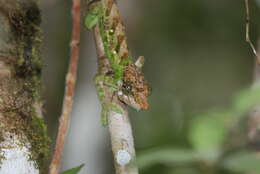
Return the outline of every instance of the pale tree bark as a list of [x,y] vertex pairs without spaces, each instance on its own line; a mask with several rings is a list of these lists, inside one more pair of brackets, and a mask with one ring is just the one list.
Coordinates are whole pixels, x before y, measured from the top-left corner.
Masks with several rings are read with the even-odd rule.
[[42,174],[46,173],[47,163],[49,156],[49,139],[46,133],[46,128],[42,118],[41,91],[41,72],[42,66],[41,62],[40,49],[42,37],[39,26],[41,22],[41,15],[36,1],[31,0],[0,0],[0,174]]
[[[116,174],[138,174],[138,168],[133,164],[129,164],[130,162],[135,160],[135,151],[134,142],[131,125],[127,109],[127,106],[120,101],[116,97],[112,97],[114,93],[108,89],[105,91],[109,101],[112,98],[114,99],[110,102],[125,111],[121,114],[120,114],[110,110],[108,114],[108,124],[111,142],[114,159],[114,163]],[[96,43],[97,52],[99,61],[99,64],[106,64],[105,53],[104,48],[99,29],[95,27],[94,35]],[[105,68],[101,68],[102,73],[104,73],[108,70]],[[107,67],[106,65],[102,67]]]
[[[108,125],[114,159],[114,163],[116,174],[138,174],[138,169],[135,163],[136,154],[135,151],[134,140],[132,132],[131,122],[130,122],[127,108],[128,106],[117,97],[115,97],[113,92],[109,89],[109,85],[104,85],[104,90],[106,103],[109,103],[124,112],[118,113],[110,109],[108,112]],[[124,57],[128,57],[129,53],[125,33],[124,28],[120,14],[117,5],[114,0],[101,0],[100,2],[106,6],[108,15],[106,22],[114,25],[114,37],[119,38],[118,41],[119,43],[118,54],[121,58]],[[94,29],[94,37],[96,42],[96,46],[98,58],[99,75],[106,75],[110,71],[110,67],[108,58],[106,54],[104,43],[102,40],[102,35],[98,24]],[[144,80],[143,74],[139,74]]]

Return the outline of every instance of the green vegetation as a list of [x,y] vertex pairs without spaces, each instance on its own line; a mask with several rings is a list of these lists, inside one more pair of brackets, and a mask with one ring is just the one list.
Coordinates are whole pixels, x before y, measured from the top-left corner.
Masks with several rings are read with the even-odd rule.
[[66,171],[62,172],[62,174],[77,174],[81,169],[82,168],[84,167],[84,164],[81,164],[80,166],[70,169]]
[[[259,173],[260,169],[259,165],[260,161],[260,157],[254,151],[249,149],[245,151],[244,147],[247,141],[241,130],[244,125],[240,122],[246,119],[245,117],[250,110],[254,107],[260,104],[260,87],[248,90],[241,93],[241,94],[234,98],[233,103],[228,109],[217,110],[194,116],[194,119],[190,122],[189,131],[189,136],[190,148],[180,148],[182,147],[170,148],[158,147],[154,149],[138,154],[138,164],[141,169],[145,169],[157,164],[164,164],[168,166],[174,166],[178,168],[184,168],[193,166],[195,169],[206,170],[213,173],[219,170],[227,170],[235,172],[242,172],[247,173],[254,172]],[[238,136],[241,142],[234,141]]]

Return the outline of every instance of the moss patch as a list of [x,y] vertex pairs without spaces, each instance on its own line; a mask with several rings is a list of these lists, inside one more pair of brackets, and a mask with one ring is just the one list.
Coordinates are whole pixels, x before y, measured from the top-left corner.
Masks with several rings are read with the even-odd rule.
[[[5,16],[8,21],[9,27],[9,39],[7,45],[11,45],[8,56],[0,56],[0,61],[4,62],[11,70],[11,76],[7,76],[1,77],[0,86],[0,94],[1,98],[0,107],[0,112],[4,115],[0,120],[0,136],[2,131],[7,131],[15,134],[22,139],[23,146],[29,141],[30,142],[29,149],[31,153],[30,159],[35,162],[35,164],[40,170],[42,174],[44,173],[49,157],[49,148],[50,140],[47,135],[46,125],[36,111],[36,103],[39,103],[41,99],[41,73],[42,65],[41,50],[42,34],[39,26],[41,22],[41,18],[37,3],[31,0],[21,1],[7,0],[9,1],[0,0],[0,14]],[[6,7],[1,6],[3,2],[7,3]]]
[[20,78],[24,78],[26,81],[25,85],[26,89],[32,93],[34,97],[41,97],[38,93],[41,89],[35,89],[41,87],[40,82],[42,63],[40,48],[42,40],[42,35],[39,26],[41,22],[40,12],[36,3],[24,4],[18,4],[15,10],[10,12],[8,16],[9,16],[9,22],[10,22],[13,39],[16,43],[16,49],[14,53],[16,55],[16,59],[12,61],[16,75]]

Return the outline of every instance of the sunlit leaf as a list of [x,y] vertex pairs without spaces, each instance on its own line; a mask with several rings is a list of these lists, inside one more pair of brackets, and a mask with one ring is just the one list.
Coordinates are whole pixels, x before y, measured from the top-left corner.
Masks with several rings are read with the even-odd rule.
[[66,171],[62,172],[62,174],[78,174],[78,173],[84,166],[84,164],[81,164],[80,166],[70,169]]
[[251,173],[250,172],[260,173],[260,158],[256,153],[250,152],[238,152],[240,153],[236,153],[229,156],[224,160],[222,164],[224,168],[236,172]]

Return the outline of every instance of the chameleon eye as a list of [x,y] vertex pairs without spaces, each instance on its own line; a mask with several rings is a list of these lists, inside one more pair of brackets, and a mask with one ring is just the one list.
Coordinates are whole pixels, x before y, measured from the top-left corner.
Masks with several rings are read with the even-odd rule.
[[127,91],[130,92],[132,90],[132,86],[129,84],[123,84],[123,88]]
[[132,88],[130,85],[127,85],[126,89],[130,91]]

